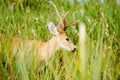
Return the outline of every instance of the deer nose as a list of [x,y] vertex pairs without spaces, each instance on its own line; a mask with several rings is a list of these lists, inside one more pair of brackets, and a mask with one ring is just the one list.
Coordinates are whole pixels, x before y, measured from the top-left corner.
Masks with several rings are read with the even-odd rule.
[[73,48],[72,52],[75,52],[76,50],[76,48]]

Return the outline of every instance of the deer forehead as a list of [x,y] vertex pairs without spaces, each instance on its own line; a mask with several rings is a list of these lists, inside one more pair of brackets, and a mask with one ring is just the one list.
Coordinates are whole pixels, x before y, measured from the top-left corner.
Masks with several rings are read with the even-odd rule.
[[66,33],[67,32],[63,32],[59,34],[59,37],[64,38],[68,37]]

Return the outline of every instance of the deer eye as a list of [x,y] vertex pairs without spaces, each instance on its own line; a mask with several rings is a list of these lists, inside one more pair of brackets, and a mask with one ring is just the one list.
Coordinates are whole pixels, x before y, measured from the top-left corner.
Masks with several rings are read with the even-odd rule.
[[69,41],[69,38],[66,38],[66,41]]

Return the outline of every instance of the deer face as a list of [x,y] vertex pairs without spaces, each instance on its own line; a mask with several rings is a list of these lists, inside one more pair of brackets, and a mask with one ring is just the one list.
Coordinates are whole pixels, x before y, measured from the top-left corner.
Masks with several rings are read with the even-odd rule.
[[62,48],[69,51],[74,52],[76,51],[76,46],[72,43],[70,39],[65,32],[63,33],[62,33],[57,36],[58,38],[58,40],[60,48]]
[[48,25],[49,30],[52,34],[56,36],[58,46],[60,47],[58,48],[62,48],[69,51],[74,52],[75,52],[76,48],[76,47],[70,40],[70,38],[69,38],[64,30],[62,30],[62,27],[65,27],[63,26],[62,25],[60,22],[56,28],[55,26],[51,21]]
[[71,24],[67,24],[65,20],[66,16],[65,16],[63,21],[60,21],[57,26],[57,28],[51,21],[48,25],[49,31],[54,35],[56,36],[58,45],[59,45],[59,47],[69,51],[74,52],[76,51],[76,46],[71,42],[69,37],[67,35],[65,31],[69,26],[75,25],[78,21]]

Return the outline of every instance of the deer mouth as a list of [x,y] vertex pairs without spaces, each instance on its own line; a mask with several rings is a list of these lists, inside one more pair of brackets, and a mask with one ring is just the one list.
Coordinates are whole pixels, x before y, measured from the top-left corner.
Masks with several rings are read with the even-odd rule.
[[75,48],[70,52],[75,52],[76,50],[76,48]]

